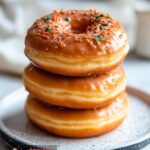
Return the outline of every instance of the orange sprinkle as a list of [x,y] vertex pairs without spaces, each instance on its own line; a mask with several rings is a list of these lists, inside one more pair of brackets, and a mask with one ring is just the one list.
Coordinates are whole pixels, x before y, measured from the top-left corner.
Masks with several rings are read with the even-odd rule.
[[[120,31],[120,33],[116,39],[118,38],[122,38],[124,33],[124,29],[123,28],[118,21],[114,20],[109,14],[100,12],[93,9],[82,11],[76,10],[66,11],[63,9],[59,10],[54,10],[54,12],[41,18],[36,20],[36,21],[33,25],[28,32],[32,33],[32,32],[36,33],[36,37],[37,36],[44,39],[48,39],[51,43],[55,43],[57,45],[53,46],[56,48],[61,47],[65,47],[69,43],[86,41],[88,45],[94,48],[95,48],[104,44],[104,43],[110,45],[112,40],[114,40],[117,31]],[[99,21],[95,21],[95,18],[101,14],[105,14],[104,15],[103,17],[99,17]],[[94,40],[96,36],[102,36],[103,38],[98,41]],[[45,18],[46,18],[49,17],[52,19],[48,22],[44,22]],[[48,32],[45,32],[46,27],[50,27],[52,29]],[[72,20],[69,22],[65,21],[66,16],[67,17],[68,17]],[[83,26],[85,29],[81,32],[73,32],[73,30],[82,31]],[[108,23],[108,19],[110,23]],[[101,27],[99,30],[99,26]]]

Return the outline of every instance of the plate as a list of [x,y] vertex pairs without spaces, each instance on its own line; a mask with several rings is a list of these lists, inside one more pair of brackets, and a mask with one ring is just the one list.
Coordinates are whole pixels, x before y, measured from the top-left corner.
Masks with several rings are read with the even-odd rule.
[[130,103],[128,116],[120,127],[113,131],[104,135],[96,137],[79,139],[67,138],[60,137],[49,134],[37,128],[30,123],[27,118],[24,111],[24,107],[26,99],[28,94],[24,88],[14,92],[3,99],[0,103],[0,123],[1,135],[5,141],[9,144],[15,146],[25,146],[29,148],[31,146],[35,146],[39,147],[46,146],[53,146],[59,150],[97,150],[102,149],[100,150],[117,149],[126,149],[129,148],[130,150],[132,145],[132,150],[138,146],[138,148],[142,147],[149,143],[150,143],[150,96],[145,93],[130,87],[128,87],[127,90],[129,97]]

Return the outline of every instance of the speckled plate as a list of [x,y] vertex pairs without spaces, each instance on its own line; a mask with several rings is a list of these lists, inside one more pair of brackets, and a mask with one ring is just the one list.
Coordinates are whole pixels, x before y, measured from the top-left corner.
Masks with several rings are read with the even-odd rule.
[[21,89],[9,95],[0,102],[0,123],[1,135],[6,142],[12,145],[16,147],[16,145],[29,147],[35,145],[39,146],[44,145],[57,145],[58,150],[94,150],[123,149],[136,149],[144,146],[150,143],[150,97],[149,95],[134,88],[128,87],[127,90],[129,94],[130,104],[128,117],[127,118],[120,127],[113,131],[107,134],[101,136],[90,138],[78,139],[64,138],[51,135],[44,132],[32,125],[28,120],[24,112],[24,106],[26,99],[28,93],[23,89]]

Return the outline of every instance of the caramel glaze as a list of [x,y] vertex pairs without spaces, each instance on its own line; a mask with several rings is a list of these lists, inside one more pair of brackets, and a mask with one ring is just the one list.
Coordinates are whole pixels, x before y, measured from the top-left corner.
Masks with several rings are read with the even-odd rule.
[[30,96],[28,97],[26,105],[26,113],[28,117],[33,124],[46,131],[54,134],[66,137],[71,137],[75,138],[88,137],[100,135],[108,132],[111,131],[120,125],[124,119],[127,115],[128,109],[128,98],[126,93],[124,92],[109,105],[106,106],[102,108],[93,109],[89,110],[81,110],[71,109],[60,107],[50,106],[41,103],[37,101]]
[[[43,70],[57,74],[68,76],[79,77],[89,76],[97,74],[102,74],[104,73],[112,70],[121,64],[125,58],[127,54],[128,50],[124,50],[127,48],[123,47],[113,54],[111,56],[111,54],[103,56],[102,55],[98,57],[98,62],[94,64],[91,68],[87,68],[87,66],[93,64],[94,62],[94,58],[97,58],[95,57],[81,57],[80,56],[81,60],[76,57],[70,57],[69,55],[65,57],[66,56],[60,56],[63,60],[61,63],[57,58],[58,55],[52,56],[55,58],[56,64],[54,63],[49,62],[51,59],[51,54],[43,52],[35,52],[35,50],[33,51],[34,50],[25,49],[25,53],[26,55],[31,61],[33,65]],[[112,62],[111,59],[115,57],[116,62]],[[69,66],[71,68],[66,68]],[[122,51],[124,51],[123,55],[122,52]],[[95,66],[95,65],[99,65],[100,66]],[[82,66],[82,68],[80,67],[78,66]],[[58,62],[59,64],[59,65],[57,64]],[[101,65],[104,64],[106,65]]]
[[57,75],[41,70],[31,65],[30,65],[25,69],[24,73],[23,78],[26,89],[32,96],[43,102],[59,106],[70,107],[68,108],[84,109],[88,109],[100,107],[104,106],[110,103],[121,93],[125,90],[126,84],[126,79],[124,71],[121,67],[118,67],[111,71],[101,75],[98,75],[86,77],[69,77]]
[[[72,57],[89,57],[87,56],[93,57],[103,55],[111,54],[117,51],[119,48],[128,43],[127,40],[127,36],[123,28],[119,22],[112,18],[109,14],[100,12],[95,10],[73,10],[67,11],[63,10],[59,11],[55,10],[54,12],[48,15],[36,20],[36,22],[29,29],[25,41],[25,45],[27,49],[45,52],[50,54],[67,56]],[[46,31],[47,27],[49,27],[50,31]],[[67,16],[70,21],[66,21]],[[49,22],[46,18],[50,18]]]
[[34,109],[35,109],[44,114],[45,113],[49,118],[53,118],[57,120],[68,121],[78,121],[95,120],[105,118],[111,118],[112,115],[119,113],[119,111],[120,111],[127,108],[128,106],[127,94],[124,92],[122,92],[117,98],[116,97],[112,103],[101,108],[91,109],[86,110],[80,109],[75,109],[63,107],[50,105],[41,102],[37,100],[30,95],[28,98],[27,105],[28,105]]
[[86,77],[69,77],[53,74],[37,68],[30,64],[25,70],[24,73],[24,79],[32,81],[38,84],[44,86],[42,87],[50,88],[50,87],[58,89],[64,89],[76,91],[85,92],[91,92],[93,91],[94,93],[105,92],[103,91],[109,89],[109,90],[114,88],[124,78],[125,78],[125,74],[124,70],[120,66],[116,68],[111,71],[105,73],[101,75],[98,75]]

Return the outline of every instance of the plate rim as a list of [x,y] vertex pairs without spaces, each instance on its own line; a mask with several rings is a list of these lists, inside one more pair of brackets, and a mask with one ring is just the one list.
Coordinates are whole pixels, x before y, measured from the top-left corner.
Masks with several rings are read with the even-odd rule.
[[[149,102],[147,98],[150,98],[150,94],[148,94],[148,93],[134,87],[128,86],[127,87],[127,92],[132,95],[139,98],[139,99],[144,100],[147,104],[148,105],[150,106],[150,99]],[[33,144],[28,141],[24,139],[22,139],[17,136],[14,136],[11,132],[10,134],[8,129],[3,126],[2,117],[1,119],[2,115],[0,115],[0,137],[2,132],[3,133],[9,137],[13,140],[17,141],[26,145],[31,145],[35,146]],[[112,147],[112,149],[118,149],[127,148],[131,146],[135,146],[135,145],[139,144],[148,140],[150,140],[150,132],[146,133],[148,134],[143,135],[143,136],[136,139],[134,141],[128,142],[123,146],[121,147]],[[2,105],[4,102],[9,100],[10,98],[10,97],[18,95],[19,92],[21,97],[24,94],[28,93],[27,92],[24,87],[20,88],[19,89],[12,92],[4,97],[0,102],[0,107],[1,109]],[[149,144],[150,144],[150,142],[145,145],[145,146]],[[41,145],[36,145],[39,146]]]

